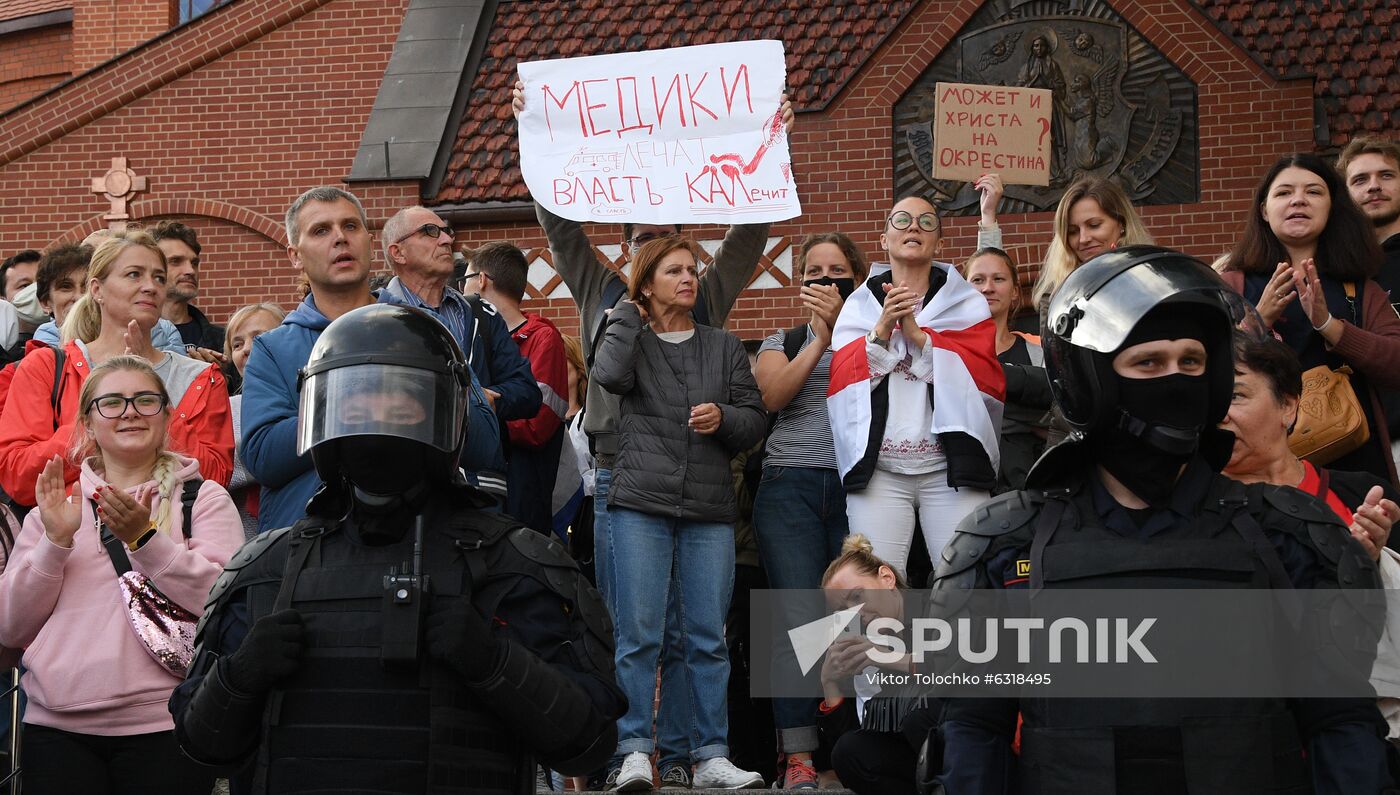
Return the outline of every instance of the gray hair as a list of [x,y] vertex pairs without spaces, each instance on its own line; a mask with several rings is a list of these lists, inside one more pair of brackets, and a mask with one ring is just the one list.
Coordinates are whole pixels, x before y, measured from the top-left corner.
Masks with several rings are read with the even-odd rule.
[[419,204],[401,209],[390,218],[384,225],[381,231],[384,259],[391,269],[397,271],[397,267],[390,256],[389,247],[407,234],[407,219],[409,214],[415,211],[429,211]]
[[334,186],[320,186],[306,191],[293,201],[286,212],[285,227],[289,244],[295,246],[299,241],[298,215],[305,204],[312,201],[329,203],[344,199],[353,204],[356,209],[365,228],[368,229],[366,214],[361,201],[351,193]]

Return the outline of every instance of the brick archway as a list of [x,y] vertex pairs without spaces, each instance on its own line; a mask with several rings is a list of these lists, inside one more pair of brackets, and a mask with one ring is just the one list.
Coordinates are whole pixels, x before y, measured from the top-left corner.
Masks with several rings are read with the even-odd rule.
[[[199,216],[227,221],[255,232],[278,246],[286,246],[285,230],[278,222],[266,216],[243,207],[225,202],[207,199],[161,199],[152,201],[143,201],[131,208],[134,221],[152,218],[175,216]],[[67,230],[54,241],[53,245],[80,241],[90,233],[106,227],[107,222],[101,213]]]

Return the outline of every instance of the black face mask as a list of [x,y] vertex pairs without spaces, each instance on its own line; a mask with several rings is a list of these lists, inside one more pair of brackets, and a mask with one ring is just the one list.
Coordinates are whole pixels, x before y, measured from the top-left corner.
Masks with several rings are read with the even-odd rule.
[[848,299],[856,287],[854,278],[846,277],[841,278],[835,277],[824,277],[819,279],[805,280],[802,286],[828,286],[832,285],[836,286],[842,300],[844,301]]
[[338,440],[338,466],[349,486],[350,507],[354,531],[361,541],[371,545],[393,543],[401,539],[417,513],[422,509],[431,490],[427,447],[419,443],[391,436],[367,435]]
[[1119,404],[1123,411],[1117,424],[1091,436],[1091,444],[1101,465],[1133,493],[1155,507],[1165,507],[1173,491],[1181,468],[1196,452],[1209,413],[1209,382],[1207,377],[1176,374],[1149,379],[1117,378]]
[[380,435],[364,435],[339,440],[339,468],[349,482],[359,490],[369,494],[387,496],[399,495],[428,480],[428,470],[425,445],[402,438]]

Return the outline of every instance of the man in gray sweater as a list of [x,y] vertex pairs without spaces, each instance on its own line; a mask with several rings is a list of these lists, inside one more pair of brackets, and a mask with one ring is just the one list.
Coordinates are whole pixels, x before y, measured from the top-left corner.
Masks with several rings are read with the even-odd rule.
[[[549,243],[554,267],[564,281],[579,308],[581,345],[590,362],[607,314],[628,295],[623,275],[601,263],[581,223],[557,216],[537,203],[535,212]],[[747,285],[766,246],[769,224],[732,224],[713,257],[713,264],[702,272],[694,316],[697,323],[722,329],[737,298]],[[597,587],[614,613],[607,497],[617,448],[617,426],[621,399],[589,380],[583,424],[596,464],[594,505],[595,567]],[[679,650],[674,591],[669,597],[666,642],[663,652],[660,708],[657,717],[660,780],[657,787],[690,783],[690,766],[688,742],[689,711],[685,673]],[[680,225],[623,224],[622,249],[630,259],[645,242],[680,231]],[[516,82],[511,107],[517,118],[524,107],[523,84]],[[795,115],[785,94],[782,99],[783,122],[791,134]],[[619,759],[610,764],[608,785],[614,784]]]

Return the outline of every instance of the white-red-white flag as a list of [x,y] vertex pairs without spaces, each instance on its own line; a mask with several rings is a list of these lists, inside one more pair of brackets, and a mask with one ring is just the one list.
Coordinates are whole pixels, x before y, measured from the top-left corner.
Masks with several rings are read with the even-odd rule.
[[[999,467],[999,438],[1005,395],[1005,376],[996,354],[996,329],[984,297],[969,285],[950,264],[935,262],[932,266],[946,272],[947,280],[916,316],[916,322],[929,337],[934,361],[932,434],[961,431],[977,439],[985,448],[994,471]],[[883,308],[866,283],[857,288],[844,305],[832,335],[833,354],[827,402],[841,478],[866,455],[871,423],[871,373],[866,351],[866,337],[879,318]],[[897,325],[890,342],[890,351],[902,358],[909,353],[908,344]],[[888,265],[872,265],[872,276],[888,269]]]

